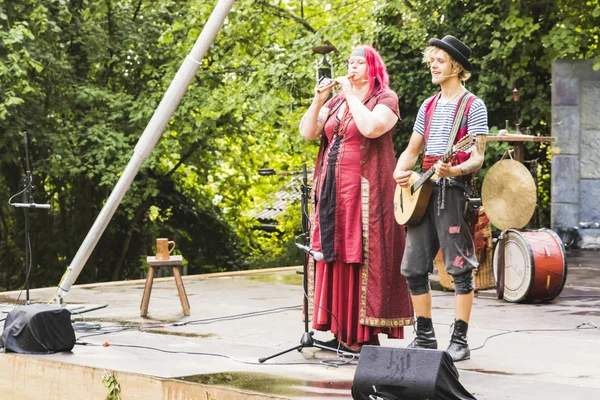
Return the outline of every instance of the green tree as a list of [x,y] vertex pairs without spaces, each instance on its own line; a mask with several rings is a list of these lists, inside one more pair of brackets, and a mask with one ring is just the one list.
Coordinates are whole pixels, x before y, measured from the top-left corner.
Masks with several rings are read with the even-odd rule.
[[[267,1],[237,1],[225,24],[201,65],[198,73],[155,150],[144,165],[84,268],[78,282],[141,277],[144,257],[152,252],[153,239],[158,236],[174,237],[191,273],[261,266],[265,254],[296,262],[300,258],[284,243],[295,236],[300,216],[289,211],[290,218],[282,217],[281,234],[270,237],[258,230],[249,213],[285,183],[258,177],[256,169],[267,166],[279,170],[298,169],[304,161],[313,162],[316,145],[300,141],[296,126],[312,95],[315,57],[310,48],[328,42],[346,52],[374,27],[368,2],[336,1],[325,4],[315,1],[289,1],[285,6]],[[2,188],[9,194],[21,190],[22,164],[22,130],[30,131],[36,201],[52,203],[52,211],[32,213],[33,286],[55,284],[80,245],[131,156],[135,144],[175,74],[194,43],[217,1],[84,1],[50,0],[41,5],[25,0],[0,1],[0,80],[3,88],[0,106]],[[0,286],[13,288],[23,284],[22,214],[3,203],[0,209],[1,235],[0,256],[5,266]],[[342,53],[333,56],[342,66]]]
[[[95,219],[132,153],[133,148],[174,72],[176,48],[165,52],[162,36],[184,11],[173,2],[74,2],[55,0],[39,5],[26,1],[1,2],[2,44],[0,69],[5,90],[0,111],[0,131],[3,137],[3,185],[13,194],[20,189],[22,142],[21,131],[28,130],[32,139],[30,147],[37,186],[35,192],[37,202],[50,202],[53,207],[50,213],[38,212],[32,216],[33,269],[31,275],[33,286],[56,283]],[[153,238],[159,236],[175,237],[192,270],[237,268],[239,257],[237,239],[218,208],[202,195],[188,196],[174,177],[183,164],[177,161],[187,154],[182,151],[174,130],[168,130],[165,139],[143,167],[83,271],[80,282],[140,277],[143,257],[152,253]],[[19,213],[3,204],[2,213],[4,217],[2,259],[6,264],[2,286],[15,287],[23,281],[22,221]],[[208,5],[198,11],[207,18],[211,9]]]

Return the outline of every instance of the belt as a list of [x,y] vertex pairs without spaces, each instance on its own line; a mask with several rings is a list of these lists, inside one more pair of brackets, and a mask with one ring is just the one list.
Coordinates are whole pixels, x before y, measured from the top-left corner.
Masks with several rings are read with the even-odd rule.
[[472,178],[471,174],[462,176],[449,178],[439,178],[435,184],[439,186],[443,186],[444,179],[447,186],[453,186],[461,188],[468,196],[472,197],[474,193],[473,193],[470,182]]

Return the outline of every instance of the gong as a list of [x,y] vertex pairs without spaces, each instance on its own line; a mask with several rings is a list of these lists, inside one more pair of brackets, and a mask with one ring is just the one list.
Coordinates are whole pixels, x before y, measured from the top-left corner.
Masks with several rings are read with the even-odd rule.
[[506,159],[495,163],[488,171],[484,179],[481,192],[483,205],[490,221],[493,225],[502,230],[523,228],[531,219],[535,210],[537,197],[535,182],[529,170],[520,162],[510,159]]

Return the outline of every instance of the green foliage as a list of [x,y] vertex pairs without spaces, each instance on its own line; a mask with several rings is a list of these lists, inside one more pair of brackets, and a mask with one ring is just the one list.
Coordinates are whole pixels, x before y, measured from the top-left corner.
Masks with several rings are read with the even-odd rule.
[[[339,66],[351,47],[375,28],[368,3],[355,1],[290,1],[283,5],[268,1],[239,0],[200,65],[200,69],[159,142],[137,176],[83,270],[78,282],[139,278],[144,272],[143,258],[152,252],[156,236],[173,238],[188,263],[189,273],[207,272],[297,263],[300,256],[292,244],[300,226],[296,206],[281,221],[281,235],[269,235],[257,229],[257,222],[248,215],[286,183],[260,178],[257,169],[297,170],[304,162],[313,163],[317,145],[301,141],[296,127],[313,94],[315,57],[310,47],[330,42],[341,51],[333,56]],[[28,0],[0,0],[0,83],[3,89],[0,99],[0,152],[1,186],[6,193],[17,193],[22,175],[22,130],[29,130],[36,201],[51,203],[51,211],[32,214],[33,269],[31,276],[32,286],[55,285],[80,245],[132,155],[134,147],[170,83],[192,47],[217,1],[80,1],[50,0],[37,5]],[[23,215],[2,203],[0,257],[3,263],[0,287],[15,288],[23,283]]]
[[[164,46],[164,35],[187,10],[184,3],[169,1],[145,3],[139,1],[73,2],[55,0],[33,7],[31,1],[1,2],[0,31],[0,82],[5,89],[0,100],[0,116],[2,185],[6,193],[18,193],[22,174],[22,130],[29,130],[32,167],[37,187],[34,191],[36,201],[51,203],[52,211],[32,213],[31,231],[33,255],[32,286],[56,284],[81,243],[132,155],[133,149],[184,56],[177,47]],[[220,210],[206,196],[194,163],[186,165],[182,157],[191,157],[195,151],[204,151],[204,128],[199,135],[194,130],[196,120],[189,113],[172,121],[160,144],[140,171],[79,278],[80,282],[142,277],[144,255],[152,254],[154,238],[161,235],[173,238],[190,265],[189,271],[202,272],[205,265],[221,269],[234,269],[242,265],[237,237]],[[23,283],[22,214],[3,203],[0,255],[4,262],[0,287],[14,288]],[[207,20],[212,5],[189,4],[197,8],[195,27]],[[159,210],[160,218],[148,219],[150,210]],[[183,140],[178,137],[181,131],[188,135]],[[201,102],[186,108],[202,107]],[[193,162],[204,163],[201,156]]]
[[102,380],[103,384],[107,390],[106,400],[121,400],[120,392],[121,392],[120,384],[118,382],[115,376],[112,372],[105,371]]

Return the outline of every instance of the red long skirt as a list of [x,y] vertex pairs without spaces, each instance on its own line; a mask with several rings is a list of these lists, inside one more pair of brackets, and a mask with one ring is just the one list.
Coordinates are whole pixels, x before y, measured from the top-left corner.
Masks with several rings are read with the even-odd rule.
[[360,324],[359,318],[362,276],[360,272],[361,264],[349,264],[335,261],[330,263],[326,263],[322,261],[316,261],[313,322],[313,329],[324,331],[330,330],[336,336],[337,340],[349,345],[358,343],[364,344],[375,338],[378,333],[385,333],[390,338],[404,339],[404,327],[373,327]]

